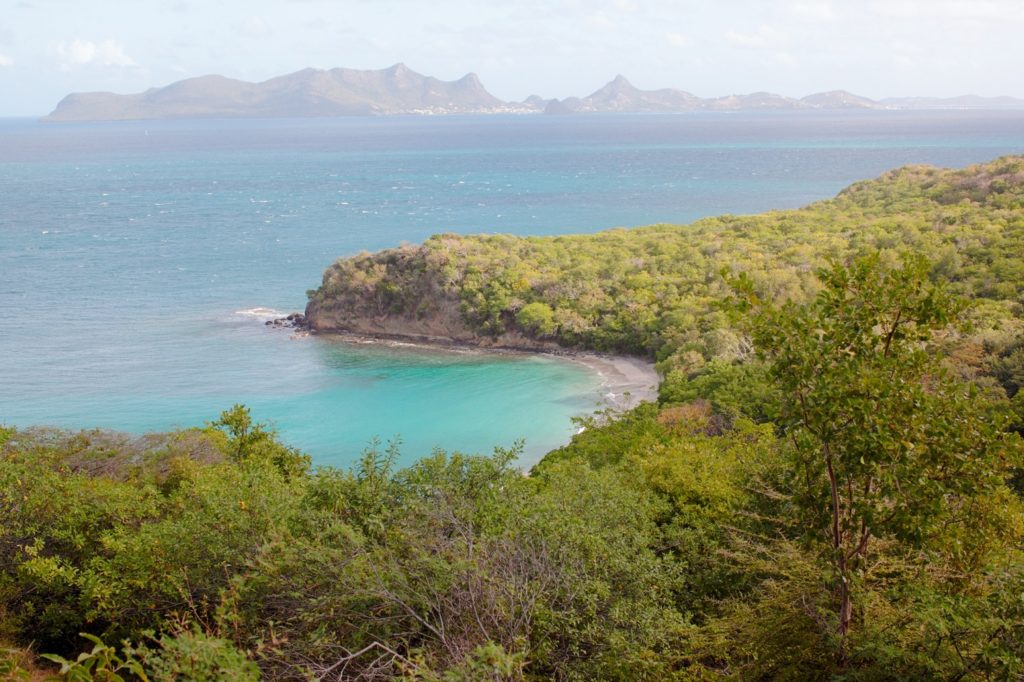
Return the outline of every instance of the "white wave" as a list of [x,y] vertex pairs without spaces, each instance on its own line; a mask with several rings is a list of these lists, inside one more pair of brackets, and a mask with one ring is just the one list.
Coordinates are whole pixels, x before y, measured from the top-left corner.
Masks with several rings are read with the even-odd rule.
[[252,308],[234,311],[236,315],[243,315],[265,320],[274,319],[285,317],[285,313],[272,308],[264,307],[256,307]]

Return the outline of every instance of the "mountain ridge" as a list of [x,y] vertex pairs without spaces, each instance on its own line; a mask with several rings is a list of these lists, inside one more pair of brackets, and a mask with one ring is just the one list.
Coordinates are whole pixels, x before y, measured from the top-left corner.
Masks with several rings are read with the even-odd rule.
[[451,82],[418,73],[401,62],[383,70],[336,68],[325,70],[308,68],[255,83],[213,74],[186,79],[131,95],[102,92],[71,93],[60,101],[43,122],[183,118],[253,118],[477,114],[676,113],[698,111],[714,111],[846,109],[1024,109],[1024,100],[1008,97],[983,97],[969,95],[951,98],[907,97],[874,100],[842,90],[817,93],[798,99],[764,91],[707,98],[676,88],[640,90],[621,74],[587,96],[546,99],[534,94],[520,102],[503,101],[489,92],[476,74],[471,72]]

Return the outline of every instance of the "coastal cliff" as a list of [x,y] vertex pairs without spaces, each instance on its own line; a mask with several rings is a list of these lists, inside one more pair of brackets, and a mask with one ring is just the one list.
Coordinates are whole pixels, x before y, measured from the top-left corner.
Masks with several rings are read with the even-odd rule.
[[517,326],[513,314],[502,314],[504,324],[499,327],[474,325],[467,313],[467,307],[460,297],[458,283],[461,277],[454,266],[463,239],[454,235],[439,235],[420,246],[405,246],[372,254],[366,253],[336,262],[325,273],[321,287],[311,294],[305,311],[307,327],[316,332],[345,333],[382,338],[414,340],[430,343],[461,344],[489,348],[550,351],[560,347],[554,340],[541,338]]

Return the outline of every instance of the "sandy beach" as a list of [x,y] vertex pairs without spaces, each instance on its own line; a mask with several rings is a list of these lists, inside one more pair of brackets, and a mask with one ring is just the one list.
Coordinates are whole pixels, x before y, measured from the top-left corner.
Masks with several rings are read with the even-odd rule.
[[584,365],[596,372],[602,377],[603,383],[602,390],[609,407],[619,410],[626,410],[636,406],[641,402],[656,400],[660,378],[653,364],[644,359],[629,356],[600,355],[592,353],[573,353],[562,357]]

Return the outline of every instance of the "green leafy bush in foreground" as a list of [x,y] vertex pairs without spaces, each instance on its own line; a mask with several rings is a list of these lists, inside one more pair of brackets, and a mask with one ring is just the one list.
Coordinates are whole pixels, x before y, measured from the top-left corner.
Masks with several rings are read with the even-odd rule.
[[[299,472],[277,465],[286,448],[270,448],[260,456],[236,458],[237,435],[208,431],[187,436],[189,443],[201,436],[224,450],[224,460],[202,464],[176,449],[176,438],[163,450],[148,454],[156,473],[123,478],[83,473],[67,465],[91,459],[72,435],[38,442],[31,432],[8,431],[0,465],[0,501],[4,512],[0,626],[11,639],[74,659],[83,631],[113,642],[194,628],[247,654],[275,678],[303,679],[310,674],[390,678],[408,670],[424,678],[460,675],[467,679],[490,660],[497,670],[530,669],[541,675],[586,679],[607,668],[662,670],[685,623],[670,601],[678,578],[657,552],[656,505],[615,471],[552,471],[545,485],[511,467],[514,451],[480,459],[440,453],[405,471],[393,472],[386,453],[369,452],[361,467],[349,473],[326,469]],[[150,677],[180,662],[183,647],[206,653],[211,647],[179,636],[159,639],[161,654],[139,655]]]

